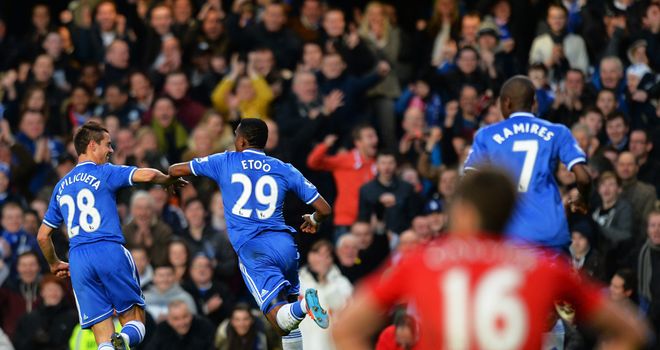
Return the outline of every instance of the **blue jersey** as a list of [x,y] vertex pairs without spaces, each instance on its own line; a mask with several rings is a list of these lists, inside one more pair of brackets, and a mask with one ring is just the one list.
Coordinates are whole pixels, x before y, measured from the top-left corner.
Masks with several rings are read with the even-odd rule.
[[294,233],[295,229],[285,224],[283,214],[283,204],[286,192],[291,191],[306,203],[310,204],[320,196],[316,188],[294,167],[275,158],[270,157],[259,151],[249,149],[242,152],[226,152],[192,160],[189,164],[191,170],[195,176],[204,176],[214,179],[219,186],[222,194],[229,239],[237,252],[245,242],[263,232],[268,231],[286,231]]
[[117,166],[109,163],[98,165],[90,161],[80,163],[59,181],[54,189],[49,206],[44,218],[43,223],[53,228],[57,228],[65,221],[70,241],[70,250],[79,245],[100,241],[109,241],[124,244],[125,242],[122,232],[116,202],[116,193],[120,188],[133,185],[132,177],[137,168],[126,166]]
[[508,172],[516,182],[520,196],[506,232],[513,238],[546,246],[564,246],[571,242],[563,204],[554,176],[559,160],[570,170],[575,164],[587,161],[585,155],[567,127],[534,117],[531,113],[515,113],[508,119],[480,130],[476,134],[471,151],[465,163],[466,170],[489,166],[502,168]]

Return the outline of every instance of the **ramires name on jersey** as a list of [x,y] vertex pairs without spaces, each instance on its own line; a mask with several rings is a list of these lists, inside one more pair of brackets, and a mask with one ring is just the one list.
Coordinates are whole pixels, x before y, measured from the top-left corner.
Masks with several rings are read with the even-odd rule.
[[493,140],[499,144],[501,144],[511,136],[522,133],[535,134],[542,138],[542,139],[546,141],[550,141],[555,134],[547,128],[534,123],[518,123],[513,125],[513,130],[506,127],[503,128],[501,134],[497,133],[492,136]]
[[81,172],[63,179],[60,185],[59,194],[61,194],[66,186],[70,185],[76,182],[83,182],[91,185],[95,190],[99,190],[100,182],[95,176],[84,173]]

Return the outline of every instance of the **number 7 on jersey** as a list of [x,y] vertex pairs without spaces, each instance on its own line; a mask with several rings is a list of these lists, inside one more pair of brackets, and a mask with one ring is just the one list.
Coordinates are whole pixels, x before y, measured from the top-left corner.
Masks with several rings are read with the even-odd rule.
[[513,143],[513,152],[525,152],[525,157],[519,179],[518,186],[518,192],[527,192],[530,184],[538,152],[538,140],[520,140]]

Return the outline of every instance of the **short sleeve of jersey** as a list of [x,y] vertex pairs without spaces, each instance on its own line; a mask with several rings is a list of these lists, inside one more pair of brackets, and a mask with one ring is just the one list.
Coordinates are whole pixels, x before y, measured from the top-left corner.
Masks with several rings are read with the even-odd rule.
[[562,163],[566,165],[567,169],[570,171],[575,164],[582,163],[586,162],[586,155],[580,147],[568,128],[561,126],[560,131],[560,136],[558,145],[559,149],[559,157]]
[[109,188],[114,191],[120,188],[129,186],[133,186],[132,178],[134,173],[138,168],[134,166],[127,166],[121,165],[121,166],[110,164],[106,164],[104,167],[105,177],[106,175],[106,182]]
[[222,164],[226,159],[227,152],[223,153],[215,154],[208,156],[199,158],[195,158],[189,162],[190,169],[195,176],[204,176],[208,177],[213,178],[219,177],[219,172],[224,168]]
[[476,134],[470,151],[466,159],[464,166],[464,170],[475,170],[490,165],[488,164],[487,153],[485,148],[484,139],[484,133],[482,128]]
[[57,191],[55,190],[52,194],[50,202],[47,210],[44,216],[43,223],[48,226],[55,229],[59,228],[63,221],[62,215],[61,213],[59,204],[57,200]]
[[[385,267],[377,273],[366,279],[363,286],[365,292],[380,306],[382,310],[387,310],[392,306],[404,300],[406,296],[406,292],[405,288],[408,284],[408,276],[413,275],[415,263],[411,261],[415,258],[413,251],[396,263]],[[414,251],[418,253],[421,251]]]
[[302,200],[308,205],[315,201],[320,195],[316,187],[301,174],[297,169],[290,165],[288,165],[289,171],[289,185],[291,190]]

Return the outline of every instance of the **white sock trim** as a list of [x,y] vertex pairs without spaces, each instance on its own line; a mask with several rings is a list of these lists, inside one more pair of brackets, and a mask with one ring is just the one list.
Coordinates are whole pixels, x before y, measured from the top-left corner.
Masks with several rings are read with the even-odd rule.
[[301,333],[299,329],[294,329],[286,336],[282,337],[282,346],[283,350],[303,350],[303,342]]
[[114,346],[113,346],[108,342],[103,342],[105,343],[101,343],[98,347],[98,350],[114,350]]
[[297,318],[293,316],[291,309],[292,304],[284,304],[278,311],[276,316],[277,324],[282,330],[289,331],[296,329],[302,320]]
[[309,311],[307,307],[307,304],[305,299],[304,296],[303,297],[300,301],[300,305],[302,310],[304,314],[307,314]]

